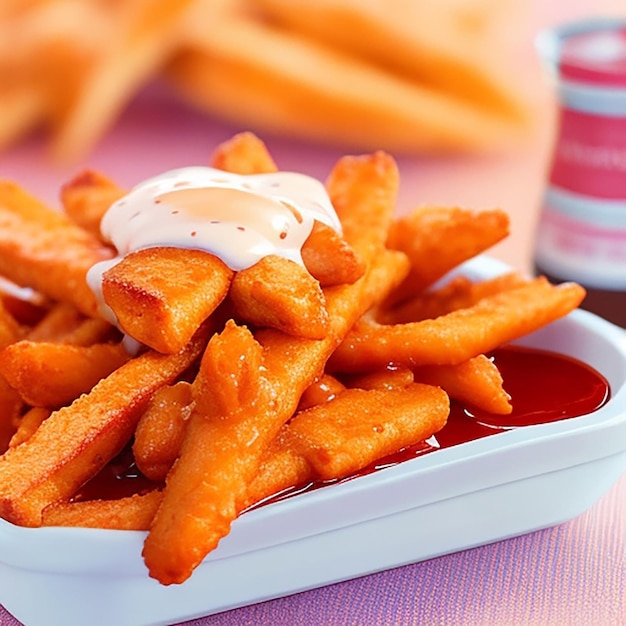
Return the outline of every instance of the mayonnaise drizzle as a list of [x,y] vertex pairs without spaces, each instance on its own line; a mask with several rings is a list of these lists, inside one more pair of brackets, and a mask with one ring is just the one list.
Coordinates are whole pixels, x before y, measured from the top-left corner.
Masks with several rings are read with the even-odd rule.
[[[166,246],[205,250],[217,256],[233,270],[238,271],[250,267],[267,255],[278,255],[303,265],[301,248],[311,232],[315,219],[341,232],[341,225],[324,186],[320,181],[301,173],[283,172],[249,175],[239,175],[208,167],[196,166],[172,170],[142,182],[110,207],[101,221],[101,234],[117,249],[117,258],[93,265],[86,278],[102,303],[101,286],[103,273],[129,253],[143,248]],[[104,314],[111,320],[111,312],[103,307]]]

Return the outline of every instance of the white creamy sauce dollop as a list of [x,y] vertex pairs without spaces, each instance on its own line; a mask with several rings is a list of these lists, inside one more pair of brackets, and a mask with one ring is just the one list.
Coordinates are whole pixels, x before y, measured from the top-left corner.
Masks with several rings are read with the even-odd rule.
[[[209,167],[195,166],[172,170],[142,182],[110,207],[101,221],[101,235],[116,248],[118,257],[92,266],[87,276],[88,283],[102,303],[102,274],[129,253],[149,247],[165,246],[204,250],[217,256],[233,270],[238,271],[252,266],[266,255],[277,255],[303,265],[301,250],[312,229],[315,219],[341,232],[341,225],[323,183],[309,176],[291,171],[250,175],[238,175]],[[112,313],[103,305],[103,312],[109,320],[114,320]]]

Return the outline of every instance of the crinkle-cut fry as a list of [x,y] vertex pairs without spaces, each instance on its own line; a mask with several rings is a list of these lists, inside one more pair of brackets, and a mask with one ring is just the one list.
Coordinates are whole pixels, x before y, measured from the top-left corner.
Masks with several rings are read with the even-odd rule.
[[[232,522],[245,506],[248,486],[258,468],[267,445],[293,413],[304,390],[323,373],[326,360],[354,322],[370,307],[382,288],[366,290],[369,273],[352,285],[329,288],[326,292],[330,331],[323,340],[312,340],[288,336],[274,329],[264,329],[261,345],[241,328],[229,323],[221,334],[212,338],[202,359],[199,373],[194,384],[199,386],[195,410],[189,422],[178,460],[168,475],[162,504],[155,517],[144,546],[143,556],[151,576],[164,584],[181,583],[189,577],[195,568],[229,531]],[[373,235],[365,230],[368,225],[388,225],[393,213],[397,188],[397,166],[391,157],[379,153],[357,159],[341,160],[331,174],[329,192],[341,210],[348,241],[367,263],[399,262],[397,255],[385,255],[381,240],[387,233]],[[220,384],[208,384],[213,372],[220,372]],[[393,282],[396,275],[387,267],[386,282]],[[233,351],[240,360],[235,371],[232,363]],[[344,184],[338,173],[343,173],[352,184]],[[258,367],[262,362],[264,366],[262,377]],[[376,279],[384,283],[385,279],[377,274]],[[373,244],[377,239],[380,249]]]
[[16,430],[9,443],[9,447],[14,447],[28,440],[40,426],[43,421],[49,417],[53,410],[45,407],[32,407],[19,419],[19,423]]
[[156,391],[147,408],[140,419],[135,432],[132,449],[137,466],[144,476],[156,482],[163,482],[169,470],[178,456],[186,428],[186,424],[191,414],[192,402],[191,384],[185,381],[180,381],[175,384],[166,386]]
[[212,167],[233,173],[243,175],[265,173],[272,173],[278,171],[277,166],[263,141],[258,136],[251,132],[241,132],[219,145],[211,155],[210,162]]
[[509,395],[504,388],[502,376],[493,361],[483,354],[481,354],[464,362],[453,365],[426,365],[414,368],[415,381],[438,386],[445,390],[450,397],[468,407],[482,410],[493,414],[506,415],[513,411]]
[[452,312],[434,319],[395,325],[381,325],[369,320],[361,320],[353,327],[344,341],[337,349],[329,360],[329,372],[356,372],[369,371],[386,366],[390,363],[412,367],[420,365],[449,364],[458,364],[478,355],[487,353],[499,346],[536,330],[566,315],[577,307],[585,296],[584,288],[572,282],[553,286],[542,276],[526,285],[484,298],[474,306]]
[[305,390],[299,399],[298,410],[303,410],[329,401],[335,397],[345,389],[345,385],[329,374],[325,373],[319,377],[310,385]]
[[104,272],[102,286],[104,300],[116,315],[120,328],[136,340],[160,352],[167,353],[176,353],[184,347],[199,327],[215,310],[227,295],[234,272],[216,256],[203,251],[169,247],[155,247],[136,251],[124,257],[112,267]]
[[77,224],[97,237],[101,238],[100,223],[102,218],[111,205],[124,195],[125,191],[114,182],[103,174],[92,169],[84,169],[62,186],[60,195],[63,211]]
[[440,287],[427,290],[389,309],[378,310],[376,317],[377,321],[384,324],[397,324],[436,318],[456,310],[472,306],[485,297],[526,284],[531,280],[517,272],[510,272],[496,277],[475,282],[463,275],[454,276],[445,284]]
[[129,355],[122,344],[94,344],[87,346],[77,346],[65,343],[36,342],[24,339],[7,346],[0,354],[0,373],[20,395],[26,404],[36,407],[49,407],[58,408],[70,403],[79,396],[90,391],[95,384],[128,361]]
[[485,32],[486,14],[493,18],[496,12],[491,2],[490,11],[475,2],[454,3],[450,6],[401,0],[395,2],[392,9],[385,0],[307,0],[294,3],[289,0],[252,0],[261,10],[261,14],[289,30],[320,41],[415,82],[428,85],[504,117],[520,121],[525,118],[524,107],[519,94],[501,65],[501,59],[493,57]]
[[301,254],[305,266],[314,278],[318,280],[322,287],[353,283],[363,276],[366,268],[364,263],[355,253],[342,236],[329,226],[321,222],[315,221],[312,231],[302,247]]
[[120,12],[114,39],[109,42],[109,46],[90,63],[88,71],[84,71],[54,131],[52,151],[56,158],[68,160],[86,152],[113,122],[138,85],[146,82],[165,62],[177,44],[179,32],[171,26],[191,4],[191,0],[162,0],[158,2],[142,0],[138,2],[115,3],[114,9]]
[[164,74],[181,94],[198,107],[248,128],[284,134],[319,143],[341,144],[357,151],[384,149],[395,153],[424,151],[435,152],[477,150],[509,144],[523,133],[518,125],[434,88],[392,73],[319,42],[275,27],[263,21],[237,13],[216,19],[210,33],[204,26],[207,20],[195,20],[185,26],[181,48],[165,68]]
[[505,212],[499,209],[477,211],[458,207],[425,206],[414,210],[407,215],[397,218],[390,227],[388,242],[390,248],[404,251],[411,260],[412,270],[403,284],[391,298],[393,304],[411,297],[432,285],[455,267],[484,251],[507,236],[509,232],[509,217]]
[[[31,287],[54,300],[71,302],[86,316],[98,317],[98,301],[85,280],[87,270],[96,263],[111,258],[112,251],[95,238],[60,213],[49,208],[27,193],[15,183],[0,180],[0,273],[18,285]],[[57,245],[62,240],[63,246]]]
[[237,318],[254,327],[271,327],[291,335],[313,339],[321,339],[326,335],[328,328],[328,314],[326,310],[324,294],[318,282],[305,268],[293,261],[274,255],[264,257],[252,266],[235,273],[230,288],[229,295]]
[[154,490],[143,494],[137,494],[118,499],[68,502],[55,503],[43,510],[42,526],[81,527],[122,530],[147,530],[162,498],[161,491]]
[[81,485],[100,471],[130,440],[141,414],[155,391],[164,385],[171,383],[197,359],[205,345],[211,327],[204,325],[182,352],[167,356],[150,350],[129,361],[97,384],[90,393],[79,397],[70,405],[53,412],[29,439],[21,445],[10,449],[0,458],[0,515],[12,523],[27,526],[40,526],[43,509],[55,502],[69,499]]

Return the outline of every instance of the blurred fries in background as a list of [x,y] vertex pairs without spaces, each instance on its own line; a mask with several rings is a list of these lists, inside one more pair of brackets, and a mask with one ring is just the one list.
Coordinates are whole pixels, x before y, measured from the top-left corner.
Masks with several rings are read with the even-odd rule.
[[[66,213],[47,207],[13,184],[0,185],[0,224],[10,234],[0,237],[0,271],[7,285],[15,282],[22,290],[0,292],[0,515],[12,523],[28,526],[57,525],[147,530],[143,555],[150,575],[165,585],[184,582],[208,553],[215,549],[240,514],[279,493],[315,481],[339,481],[408,446],[424,443],[445,426],[453,400],[501,415],[511,411],[506,385],[488,352],[564,316],[579,305],[585,291],[575,283],[558,286],[516,274],[476,282],[457,274],[442,285],[438,281],[465,261],[485,251],[508,233],[508,218],[502,210],[473,211],[442,207],[421,208],[400,219],[393,214],[400,181],[397,166],[390,154],[379,152],[341,158],[328,175],[324,189],[342,225],[332,236],[315,224],[303,245],[303,266],[272,254],[236,272],[208,251],[156,246],[130,253],[103,273],[103,297],[118,319],[115,326],[104,319],[93,292],[75,287],[85,282],[90,265],[114,256],[110,243],[93,226],[107,199],[125,193],[97,171],[80,174],[62,188]],[[263,143],[252,133],[242,133],[217,147],[210,164],[227,172],[270,173],[278,169]],[[123,455],[130,456],[137,481],[114,493],[97,491],[101,478]],[[404,231],[422,235],[410,246]]]
[[67,160],[83,158],[104,137],[133,98],[150,82],[164,82],[185,101],[207,113],[253,131],[273,133],[360,150],[384,149],[398,153],[481,151],[510,145],[522,135],[529,119],[527,107],[510,76],[512,59],[504,35],[520,17],[516,0],[448,0],[432,3],[403,0],[334,0],[294,2],[270,0],[12,0],[0,8],[0,150],[39,130],[47,135],[55,158]]

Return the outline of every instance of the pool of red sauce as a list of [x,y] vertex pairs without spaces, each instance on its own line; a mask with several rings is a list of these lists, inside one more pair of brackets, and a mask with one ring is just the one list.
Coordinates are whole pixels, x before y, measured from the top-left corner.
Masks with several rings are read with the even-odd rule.
[[[491,356],[503,377],[504,387],[511,397],[512,413],[504,416],[487,413],[453,402],[447,424],[435,435],[438,447],[421,442],[386,457],[342,481],[374,472],[435,451],[507,431],[511,429],[568,419],[591,413],[605,404],[610,396],[610,389],[607,381],[599,372],[582,362],[556,353],[521,347],[508,347],[495,350]],[[136,467],[131,450],[127,448],[77,494],[76,499],[117,498],[145,491],[158,486],[143,476]],[[259,504],[265,504],[330,484],[326,482],[315,482],[277,494]]]

